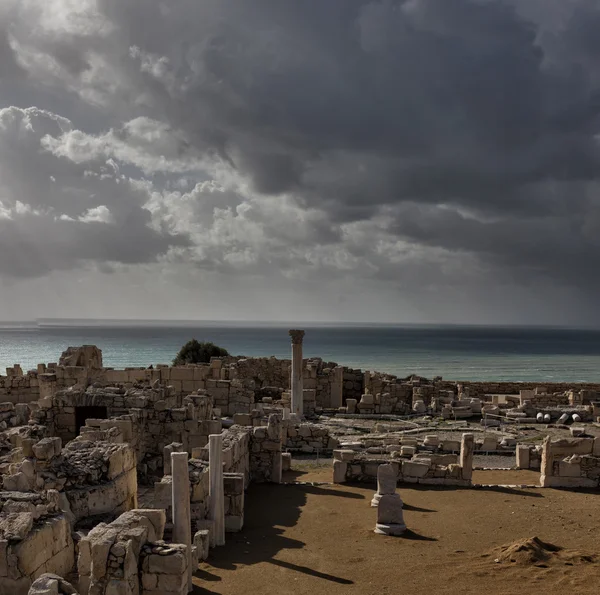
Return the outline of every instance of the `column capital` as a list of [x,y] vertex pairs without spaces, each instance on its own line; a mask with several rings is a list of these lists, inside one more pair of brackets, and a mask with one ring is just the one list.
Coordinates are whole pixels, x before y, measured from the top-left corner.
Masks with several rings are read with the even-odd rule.
[[292,344],[302,344],[303,342],[303,338],[305,334],[305,330],[297,330],[291,329],[293,330],[289,330],[289,334],[292,340]]

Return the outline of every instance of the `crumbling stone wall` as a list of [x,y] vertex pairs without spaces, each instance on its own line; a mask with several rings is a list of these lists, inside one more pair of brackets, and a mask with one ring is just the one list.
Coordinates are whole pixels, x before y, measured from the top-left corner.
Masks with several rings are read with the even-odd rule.
[[48,572],[63,576],[69,574],[74,566],[74,545],[71,535],[71,527],[59,504],[59,494],[54,489],[40,493],[0,492],[0,592],[15,595],[26,595],[34,580],[43,574]]
[[250,436],[250,480],[259,483],[268,482],[281,483],[282,473],[282,419],[277,415],[273,414],[269,416],[268,426],[254,427]]
[[366,453],[357,452],[350,449],[342,449],[334,451],[333,472],[333,483],[360,482],[372,483],[377,481],[377,472],[379,465],[388,463],[392,464],[396,472],[398,483],[415,483],[433,485],[471,486],[473,464],[474,438],[473,434],[463,434],[458,462],[454,462],[454,455],[436,455],[421,453],[406,456],[402,455],[402,449],[393,451],[388,455],[381,455],[376,458]]
[[94,528],[80,542],[77,563],[80,591],[84,595],[111,595],[115,593],[122,595],[183,595],[187,593],[188,581],[188,564],[187,545],[166,543],[163,540],[166,518],[163,510],[145,509],[136,509],[124,514],[110,524],[101,523]]
[[12,464],[8,472],[2,476],[2,485],[4,490],[18,492],[38,492],[50,489],[63,493],[61,505],[73,515],[74,522],[94,515],[117,514],[135,507],[137,499],[137,476],[135,451],[125,443],[93,442],[81,438],[70,442],[62,449],[60,437],[45,438],[34,444],[28,443],[19,455],[21,460]]
[[330,452],[339,447],[339,441],[329,434],[329,429],[326,425],[309,423],[296,424],[290,420],[284,420],[282,423],[282,431],[283,441],[286,449],[291,452],[313,453],[318,452],[324,454]]
[[540,485],[544,487],[577,487],[598,488],[600,484],[600,438],[584,437],[557,440],[553,441],[547,436],[542,449]]
[[135,387],[128,389],[122,386],[112,387],[91,386],[87,388],[79,387],[58,391],[55,395],[40,401],[40,409],[32,415],[36,421],[47,426],[51,434],[59,436],[65,441],[76,437],[76,407],[105,407],[108,419],[88,419],[80,431],[92,438],[99,432],[115,427],[123,436],[123,441],[129,443],[136,452],[141,477],[154,474],[162,476],[163,447],[173,442],[180,442],[189,453],[195,447],[206,445],[209,435],[220,431],[221,421],[212,419],[213,399],[207,394],[176,395],[167,387]]

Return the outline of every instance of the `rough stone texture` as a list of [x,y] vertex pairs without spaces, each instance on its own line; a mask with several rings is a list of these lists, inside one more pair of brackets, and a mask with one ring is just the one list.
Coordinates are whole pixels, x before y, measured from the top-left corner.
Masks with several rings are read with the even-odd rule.
[[386,535],[395,536],[402,535],[406,530],[403,517],[403,503],[399,495],[398,493],[392,494],[385,494],[381,496],[377,509],[377,521],[375,529],[375,533]]
[[57,575],[49,573],[45,573],[36,579],[29,590],[28,595],[79,595],[76,589],[68,582],[61,577]]
[[371,507],[377,507],[383,495],[396,494],[397,474],[397,468],[390,464],[381,464],[377,470],[377,491],[371,501]]

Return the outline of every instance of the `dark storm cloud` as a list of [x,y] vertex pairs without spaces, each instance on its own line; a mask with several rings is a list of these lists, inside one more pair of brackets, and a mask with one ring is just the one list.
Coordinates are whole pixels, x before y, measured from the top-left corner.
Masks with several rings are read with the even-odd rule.
[[[144,115],[165,122],[183,135],[182,153],[217,156],[250,180],[256,193],[289,194],[305,208],[325,211],[311,238],[326,245],[341,238],[337,224],[385,217],[387,233],[422,246],[475,255],[487,271],[513,269],[520,280],[530,272],[567,284],[583,286],[598,264],[598,209],[600,78],[599,10],[597,2],[578,0],[571,2],[528,0],[329,0],[317,3],[292,0],[171,0],[98,0],[88,16],[92,25],[57,36],[55,29],[29,26],[36,16],[26,12],[14,18],[9,31],[15,47],[31,48],[54,58],[63,78],[84,100],[107,106],[122,120]],[[372,241],[346,248],[354,254],[372,252]],[[60,14],[60,0],[53,0]]]

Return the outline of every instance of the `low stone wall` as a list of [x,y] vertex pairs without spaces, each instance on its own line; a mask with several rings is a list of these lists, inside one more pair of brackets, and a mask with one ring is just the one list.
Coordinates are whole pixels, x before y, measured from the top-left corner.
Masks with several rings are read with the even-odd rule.
[[319,452],[317,453],[327,454],[339,447],[339,441],[333,437],[330,436],[328,427],[324,425],[308,423],[297,424],[290,420],[284,420],[282,424],[282,436],[285,447],[289,452],[312,453]]
[[566,487],[571,488],[575,487],[596,488],[600,487],[600,438],[583,437],[551,441],[550,437],[546,437],[542,449],[540,485],[544,487]]
[[60,508],[58,492],[52,490],[42,493],[24,493],[0,492],[0,593],[15,595],[26,595],[34,580],[43,574],[48,572],[64,576],[68,575],[74,567],[74,546],[69,522]]
[[471,486],[473,465],[474,439],[473,434],[463,434],[458,462],[456,462],[455,455],[417,454],[410,458],[401,456],[401,451],[394,450],[390,455],[380,455],[376,457],[367,453],[358,453],[354,450],[344,449],[334,451],[333,472],[333,483],[373,483],[377,481],[377,472],[379,465],[391,463],[396,472],[398,483],[413,483],[437,485]]

